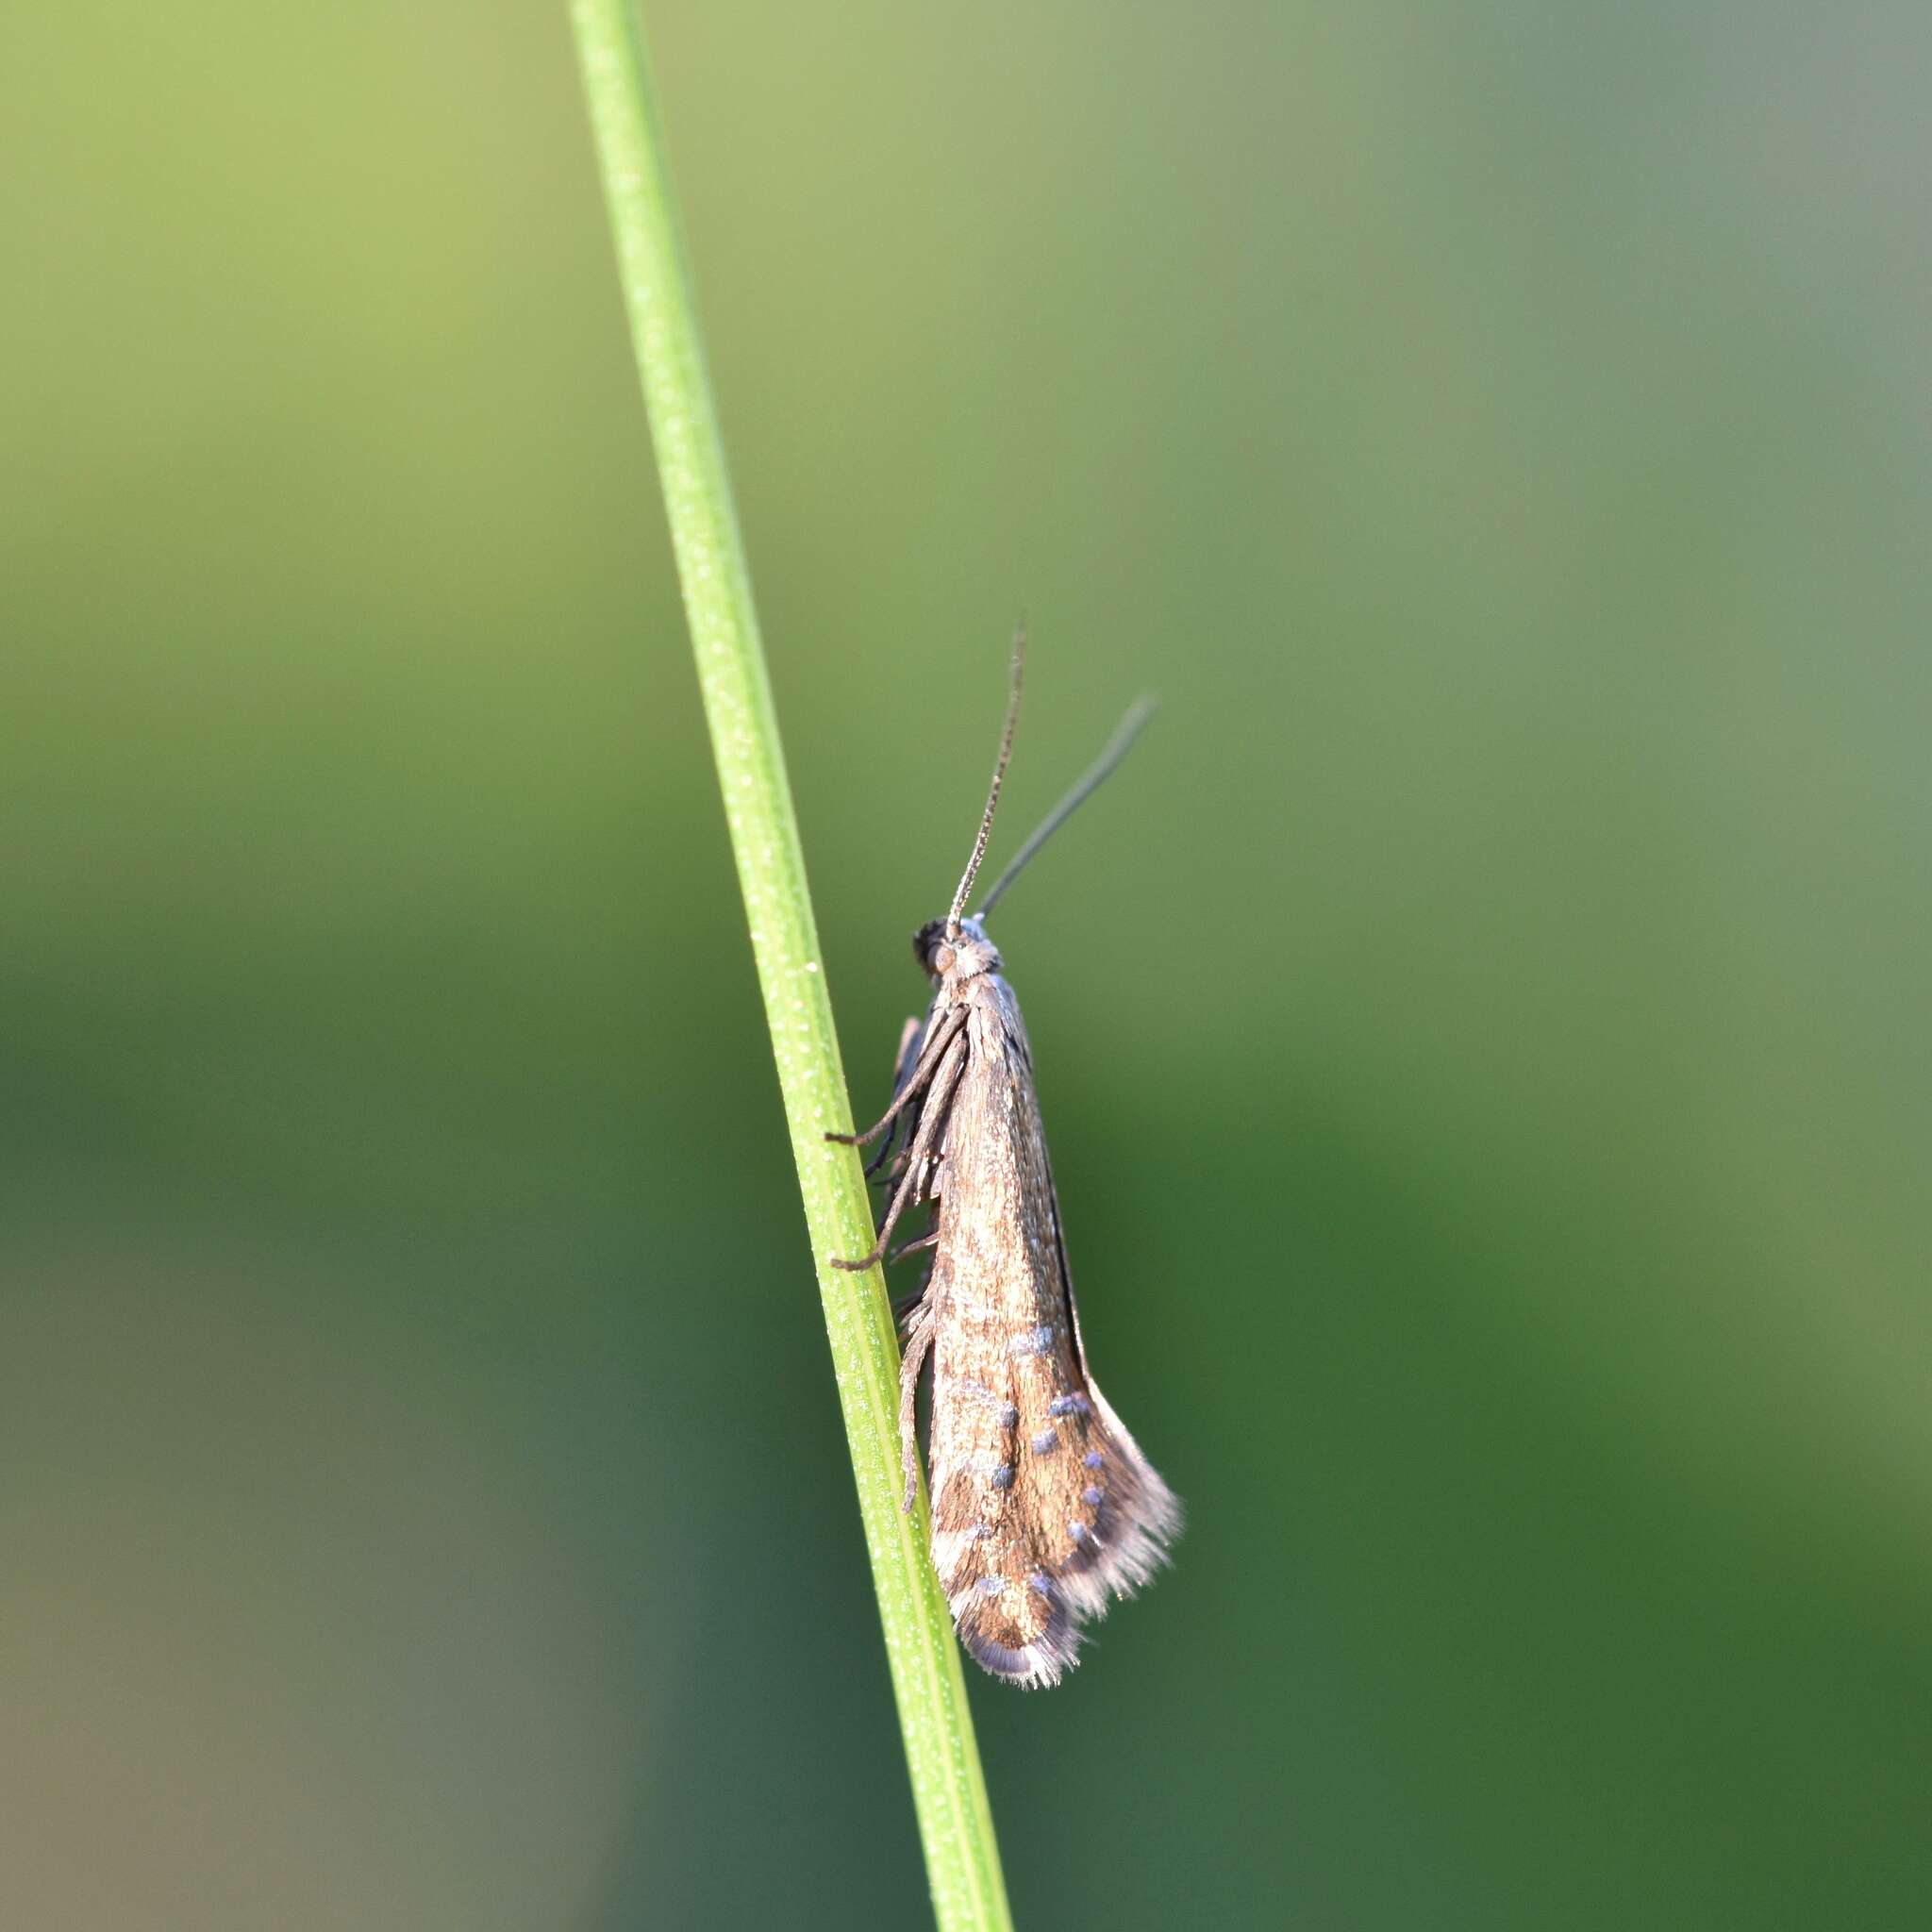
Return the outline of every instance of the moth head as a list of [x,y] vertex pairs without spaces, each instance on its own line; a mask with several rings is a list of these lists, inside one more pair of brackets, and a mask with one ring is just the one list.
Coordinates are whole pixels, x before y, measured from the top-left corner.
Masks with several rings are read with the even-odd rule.
[[954,924],[942,919],[926,922],[913,936],[914,956],[923,970],[933,979],[956,981],[1000,969],[1003,960],[977,918],[968,917]]

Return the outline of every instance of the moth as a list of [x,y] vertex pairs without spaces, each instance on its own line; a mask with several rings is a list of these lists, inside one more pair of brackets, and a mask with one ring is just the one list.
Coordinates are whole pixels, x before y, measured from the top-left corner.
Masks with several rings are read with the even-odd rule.
[[971,917],[964,909],[985,855],[1013,741],[1024,667],[1024,634],[1015,640],[1011,691],[992,783],[965,873],[946,916],[921,925],[912,941],[916,960],[936,988],[924,1018],[905,1023],[890,1107],[866,1133],[827,1137],[856,1146],[885,1139],[867,1174],[885,1172],[887,1206],[873,1253],[833,1265],[858,1271],[880,1261],[903,1215],[924,1205],[933,1210],[930,1231],[887,1258],[930,1251],[924,1287],[903,1307],[900,1423],[908,1512],[914,1507],[918,1480],[917,1385],[928,1356],[933,1369],[926,1460],[932,1502],[931,1555],[962,1644],[990,1674],[1029,1688],[1054,1684],[1075,1660],[1083,1624],[1151,1578],[1181,1525],[1181,1507],[1103,1396],[1090,1370],[1074,1295],[1060,1210],[1036,1095],[1033,1055],[1017,999],[985,920],[1018,873],[1123,758],[1152,706],[1137,706],[1095,764],[1031,836]]

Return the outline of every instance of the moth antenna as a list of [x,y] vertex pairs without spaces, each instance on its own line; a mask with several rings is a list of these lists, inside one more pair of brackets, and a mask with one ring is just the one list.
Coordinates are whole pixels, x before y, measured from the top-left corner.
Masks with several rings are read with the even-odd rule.
[[983,919],[1041,848],[1117,768],[1158,707],[1158,700],[1149,694],[1133,704],[1097,759],[1032,833],[989,891],[976,915]]
[[987,802],[968,864],[951,906],[945,925],[949,938],[958,940],[960,917],[985,855],[1014,739],[1022,691],[1025,639],[1025,623],[1023,617],[1015,632],[1012,653],[1010,693],[997,760]]

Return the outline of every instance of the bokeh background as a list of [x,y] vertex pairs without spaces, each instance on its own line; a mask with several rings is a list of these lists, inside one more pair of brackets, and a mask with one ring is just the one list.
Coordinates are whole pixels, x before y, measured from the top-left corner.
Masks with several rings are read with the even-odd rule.
[[[919,987],[906,937],[943,904],[982,796],[1016,610],[1035,640],[1004,851],[1145,688],[1166,703],[1130,766],[1002,908],[1001,936],[1028,1009],[1096,1364],[1192,1514],[1177,1565],[1049,1696],[973,1687],[1020,1923],[1066,1927],[1907,1927],[1932,1907],[1932,1313],[1927,1307],[1932,320],[1924,8],[1763,6],[783,6],[663,0],[648,12],[856,1105],[873,1108]],[[0,1922],[31,1928],[918,1926],[924,1890],[819,1316],[560,6],[11,8],[0,25],[5,1205],[0,1207]]]

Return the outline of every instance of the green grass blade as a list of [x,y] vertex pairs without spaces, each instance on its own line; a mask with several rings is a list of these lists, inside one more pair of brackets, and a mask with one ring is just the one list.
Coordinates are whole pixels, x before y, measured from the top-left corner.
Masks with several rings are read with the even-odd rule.
[[897,1422],[897,1347],[880,1274],[833,1272],[829,1257],[870,1251],[874,1223],[856,1152],[825,1143],[825,1130],[850,1128],[850,1111],[741,539],[676,224],[641,30],[625,0],[574,0],[574,23],[624,289],[725,809],[792,1142],[937,1920],[946,1932],[1011,1926],[958,1648],[926,1552],[927,1512],[902,1513]]

